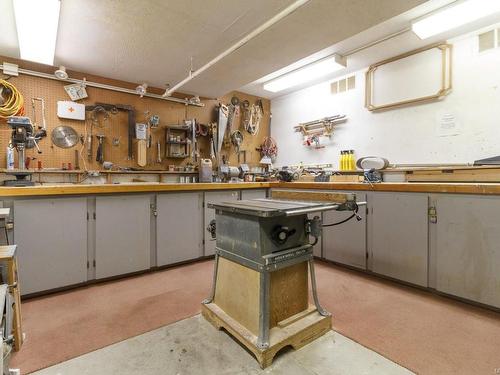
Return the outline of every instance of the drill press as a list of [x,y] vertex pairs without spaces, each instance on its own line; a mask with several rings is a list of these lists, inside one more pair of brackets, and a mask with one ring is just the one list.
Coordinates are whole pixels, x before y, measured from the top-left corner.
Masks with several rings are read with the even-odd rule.
[[15,176],[17,180],[8,180],[4,181],[4,186],[33,186],[34,182],[25,178],[33,173],[26,170],[25,161],[25,152],[26,148],[36,147],[39,154],[42,153],[37,142],[41,137],[38,137],[30,120],[28,117],[14,116],[8,117],[7,124],[12,128],[11,141],[11,145],[17,150],[18,156],[18,169],[12,172],[8,172],[7,174]]

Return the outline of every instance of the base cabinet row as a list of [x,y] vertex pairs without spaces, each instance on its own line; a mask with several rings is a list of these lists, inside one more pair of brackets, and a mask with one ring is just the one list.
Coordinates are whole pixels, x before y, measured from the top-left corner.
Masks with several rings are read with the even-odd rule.
[[[353,267],[371,271],[378,274],[483,304],[500,308],[500,221],[497,216],[500,211],[500,197],[446,194],[398,193],[374,192],[365,195],[357,193],[358,201],[368,201],[367,210],[360,210],[360,215],[368,213],[365,220],[358,222],[353,220],[340,226],[324,228],[323,239],[322,258]],[[349,215],[344,212],[328,212],[323,214],[324,224],[340,221]],[[429,209],[436,214],[436,220],[429,220]]]
[[156,266],[160,267],[214,254],[215,243],[205,229],[215,212],[206,205],[210,203],[239,199],[264,198],[268,194],[266,189],[248,191],[186,192],[151,195],[133,195],[62,198],[23,199],[12,201],[14,224],[14,241],[18,246],[19,276],[23,295],[79,284],[95,279],[102,279],[146,270]]
[[[206,207],[210,203],[239,199],[264,198],[267,190],[259,190],[167,193],[163,194],[31,199],[10,200],[14,218],[14,243],[18,244],[19,274],[23,295],[144,270],[157,266],[165,266],[214,254],[215,244],[205,229],[214,217],[214,210]],[[356,192],[358,201],[367,201],[368,205],[359,210],[362,221],[353,220],[338,226],[325,227],[321,241],[314,248],[315,255],[336,262],[491,306],[500,307],[500,222],[497,218],[500,211],[500,197],[444,194]],[[346,219],[350,212],[323,212],[323,223],[330,224]],[[428,220],[431,207],[436,214],[436,220]]]

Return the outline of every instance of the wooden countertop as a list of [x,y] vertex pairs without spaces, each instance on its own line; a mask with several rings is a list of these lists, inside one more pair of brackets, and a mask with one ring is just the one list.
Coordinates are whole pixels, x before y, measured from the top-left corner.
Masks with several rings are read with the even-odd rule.
[[468,194],[491,195],[500,195],[500,183],[415,183],[411,182],[393,183],[386,182],[370,184],[366,183],[325,182],[294,182],[292,183],[271,183],[273,188],[315,189],[334,190],[363,191],[409,192],[436,193]]
[[245,189],[268,188],[270,183],[262,183],[256,182],[254,183],[190,183],[186,184],[176,183],[131,183],[109,184],[77,184],[45,185],[25,187],[0,187],[0,197],[31,196],[77,195],[96,194],[138,193],[179,191],[198,191],[221,190],[236,190]]
[[0,197],[33,196],[84,195],[89,194],[149,193],[159,192],[182,191],[240,190],[242,189],[275,188],[306,189],[361,191],[402,192],[432,193],[472,194],[485,195],[500,195],[500,183],[380,183],[371,185],[366,183],[323,182],[294,182],[290,183],[270,182],[256,182],[252,183],[192,183],[188,184],[174,183],[153,183],[89,184],[46,185],[27,187],[0,187]]

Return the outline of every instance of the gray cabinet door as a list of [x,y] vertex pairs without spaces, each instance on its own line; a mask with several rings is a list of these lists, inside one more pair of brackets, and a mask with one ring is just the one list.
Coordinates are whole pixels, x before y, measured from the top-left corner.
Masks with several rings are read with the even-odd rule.
[[215,243],[216,241],[212,239],[210,235],[206,230],[211,220],[215,219],[215,210],[207,207],[209,203],[219,203],[224,201],[239,200],[239,191],[214,191],[212,192],[205,192],[204,195],[205,206],[204,213],[204,229],[203,231],[205,240],[204,247],[204,255],[207,256],[214,255],[215,251]]
[[499,219],[500,205],[499,197],[475,196],[455,196],[447,195],[436,197],[436,204],[437,217],[435,245],[436,271],[436,289],[440,291],[500,308],[500,223]]
[[39,199],[14,201],[14,241],[18,246],[17,251],[19,266],[19,275],[21,294],[28,294],[80,283],[87,281],[87,198],[55,198],[53,199]]
[[401,193],[372,193],[370,197],[371,219],[371,241],[372,271],[384,275],[422,286],[427,286],[428,274],[428,196],[423,194]]
[[[358,213],[362,220],[358,221],[354,218],[345,223],[335,226],[323,228],[323,258],[333,261],[362,269],[366,269],[366,232],[367,228],[366,211],[366,206],[360,206]],[[328,211],[323,213],[323,224],[335,223],[345,219],[353,213],[349,211]],[[358,202],[366,201],[366,193],[357,193],[356,198]]]
[[161,266],[192,259],[198,258],[203,256],[203,192],[190,192],[188,193],[182,193],[160,194],[157,197],[157,265]]
[[241,199],[244,200],[251,199],[255,199],[266,198],[267,196],[267,190],[265,189],[244,189],[246,190],[241,190]]
[[96,197],[96,252],[95,256],[96,262],[96,278],[104,278],[144,270],[150,268],[150,196],[145,196],[126,195],[126,196]]

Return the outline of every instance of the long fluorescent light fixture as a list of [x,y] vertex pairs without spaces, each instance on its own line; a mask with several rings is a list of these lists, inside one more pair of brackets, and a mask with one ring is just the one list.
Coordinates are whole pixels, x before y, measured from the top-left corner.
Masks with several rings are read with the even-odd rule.
[[283,75],[264,84],[263,87],[266,91],[277,92],[308,82],[327,75],[331,73],[346,68],[346,59],[338,54],[334,54],[334,55],[327,57],[290,72]]
[[60,9],[60,0],[13,0],[14,9],[21,59],[52,65],[54,64],[54,57],[55,51]]
[[500,0],[463,0],[452,4],[413,22],[412,29],[420,39],[425,39],[444,32],[493,14],[500,11]]

